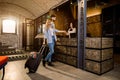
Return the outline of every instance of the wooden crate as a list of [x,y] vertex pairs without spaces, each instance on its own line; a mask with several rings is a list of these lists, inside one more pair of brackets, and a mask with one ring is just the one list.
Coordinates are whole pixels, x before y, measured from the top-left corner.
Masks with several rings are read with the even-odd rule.
[[[77,65],[77,39],[73,38],[69,39],[70,38],[58,38],[58,40],[55,47],[55,54],[56,52],[55,56],[56,60],[66,63],[70,65],[75,66]],[[57,54],[58,53],[60,54]]]
[[109,59],[111,60],[107,60],[102,62],[96,62],[88,60],[85,60],[85,70],[98,74],[102,74],[112,69],[113,67],[113,59]]
[[67,47],[67,54],[73,56],[75,56],[76,58],[77,54],[77,47]]
[[77,39],[75,38],[68,39],[70,38],[68,38],[67,42],[67,46],[77,46]]
[[102,24],[101,20],[100,15],[94,15],[96,16],[87,17],[87,33],[91,34],[90,35],[90,37],[100,37],[102,32]]
[[56,43],[56,45],[62,45],[60,40],[57,40]]
[[86,49],[86,51],[85,58],[88,59],[97,61],[101,61],[112,58],[113,56],[113,48],[108,49],[98,50],[90,49]]
[[56,53],[55,55],[55,59],[62,62],[66,63],[66,60],[67,56],[59,53]]
[[57,52],[66,54],[66,47],[64,46],[55,46],[55,52]]
[[62,45],[73,46],[77,46],[77,39],[75,38],[70,38],[72,39],[66,38],[58,38],[58,42],[57,40],[56,45]]
[[67,56],[66,60],[67,64],[69,64],[73,66],[77,66],[77,58],[76,57],[68,56]]
[[87,24],[87,33],[91,34],[88,36],[93,37],[100,37],[102,32],[102,26],[101,22],[96,22],[98,23]]
[[98,49],[104,48],[108,48],[113,47],[113,39],[111,38],[105,38],[105,37],[101,39],[100,37],[95,38],[97,37],[93,38],[88,38],[87,36],[86,41],[86,47],[91,48],[100,48]]
[[61,45],[67,45],[68,39],[69,38],[60,38],[60,41]]
[[100,15],[96,15],[88,17],[87,18],[87,24],[93,23],[100,22],[101,17],[100,19],[101,16]]

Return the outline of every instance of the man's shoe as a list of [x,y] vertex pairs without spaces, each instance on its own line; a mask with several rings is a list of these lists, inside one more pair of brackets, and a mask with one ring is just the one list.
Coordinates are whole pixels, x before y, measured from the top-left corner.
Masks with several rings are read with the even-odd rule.
[[48,62],[48,66],[55,66],[50,62]]
[[31,73],[35,73],[35,71],[33,70],[29,70],[28,74]]
[[43,65],[45,68],[46,64],[45,66],[46,62],[45,59],[44,61],[43,59]]

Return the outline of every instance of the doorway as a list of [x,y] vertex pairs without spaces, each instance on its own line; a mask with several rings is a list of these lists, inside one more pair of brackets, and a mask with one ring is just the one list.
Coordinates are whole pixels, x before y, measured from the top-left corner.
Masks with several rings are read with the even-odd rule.
[[24,24],[23,22],[23,31],[22,29],[23,33],[22,36],[23,42],[22,43],[24,50],[33,50],[34,48],[33,49],[34,43],[34,25],[31,19],[26,19]]

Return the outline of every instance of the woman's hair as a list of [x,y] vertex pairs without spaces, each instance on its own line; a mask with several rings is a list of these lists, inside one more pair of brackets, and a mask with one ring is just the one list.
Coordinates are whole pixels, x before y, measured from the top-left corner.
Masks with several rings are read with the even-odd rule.
[[73,28],[75,28],[75,26],[73,22],[70,22],[69,27],[72,25]]
[[51,24],[51,18],[50,18],[46,20],[46,28],[44,29],[48,30]]

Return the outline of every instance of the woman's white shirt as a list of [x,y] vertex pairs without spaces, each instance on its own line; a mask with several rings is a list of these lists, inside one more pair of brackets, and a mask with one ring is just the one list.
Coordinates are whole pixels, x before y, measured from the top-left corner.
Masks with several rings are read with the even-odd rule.
[[68,32],[69,34],[72,33],[76,33],[76,28],[73,28],[71,31],[69,28]]
[[50,31],[52,36],[54,35],[54,31],[53,28],[50,27]]

